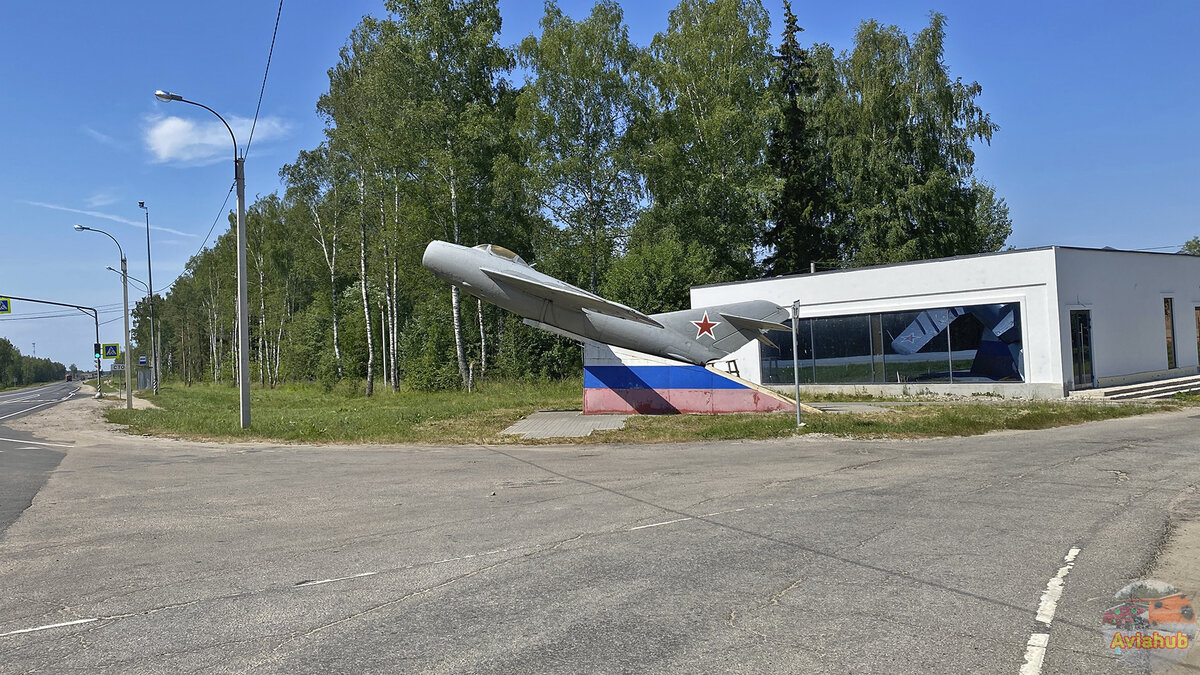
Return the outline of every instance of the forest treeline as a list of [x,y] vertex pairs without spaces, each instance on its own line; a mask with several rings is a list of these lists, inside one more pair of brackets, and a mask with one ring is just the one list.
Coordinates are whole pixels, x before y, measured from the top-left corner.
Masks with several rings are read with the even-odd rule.
[[[23,355],[9,340],[0,337],[0,389],[12,386],[18,386],[62,380],[66,372],[66,368],[62,363],[54,362],[49,359]],[[77,370],[73,365],[72,370]]]
[[[996,126],[976,102],[981,86],[951,76],[943,56],[946,20],[938,13],[915,35],[868,20],[859,25],[852,50],[837,54],[827,43],[801,47],[799,22],[786,3],[782,40],[773,46],[768,15],[760,1],[682,0],[649,45],[633,44],[616,2],[598,2],[584,20],[571,19],[548,1],[538,32],[511,46],[499,45],[500,17],[496,0],[387,0],[383,17],[365,17],[347,39],[317,107],[326,122],[326,140],[279,169],[284,189],[255,199],[247,215],[251,379],[269,387],[285,382],[359,380],[368,396],[376,389],[469,387],[479,377],[558,377],[579,373],[580,349],[437,281],[420,266],[421,253],[433,238],[469,245],[494,242],[513,250],[544,272],[649,313],[685,308],[690,285],[800,272],[999,250],[1011,231],[1007,206],[973,171],[973,143],[989,142]],[[229,230],[194,258],[155,309],[164,376],[187,382],[235,380],[236,354],[234,217]],[[150,345],[146,302],[137,305],[136,341]]]

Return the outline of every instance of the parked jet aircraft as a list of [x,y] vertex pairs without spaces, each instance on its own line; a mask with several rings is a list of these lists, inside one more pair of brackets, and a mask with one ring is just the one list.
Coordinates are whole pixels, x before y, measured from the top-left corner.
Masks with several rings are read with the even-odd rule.
[[465,292],[522,316],[526,324],[580,341],[589,340],[699,365],[722,359],[752,339],[774,346],[764,334],[765,330],[791,330],[781,322],[789,317],[787,310],[769,301],[757,300],[650,315],[605,299],[535,270],[513,252],[497,245],[483,244],[470,248],[443,241],[433,241],[426,247],[422,265],[440,278],[462,288]]

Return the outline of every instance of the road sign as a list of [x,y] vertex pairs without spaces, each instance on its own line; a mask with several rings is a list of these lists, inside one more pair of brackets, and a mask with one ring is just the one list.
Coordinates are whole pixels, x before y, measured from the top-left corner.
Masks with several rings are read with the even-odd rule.
[[147,356],[143,354],[144,355],[139,355],[138,360],[139,365],[143,366],[147,365]]
[[0,314],[7,314],[11,313],[11,302],[10,298],[0,298]]
[[117,343],[111,343],[107,344],[103,344],[103,358],[108,359],[117,359],[120,355],[120,345]]

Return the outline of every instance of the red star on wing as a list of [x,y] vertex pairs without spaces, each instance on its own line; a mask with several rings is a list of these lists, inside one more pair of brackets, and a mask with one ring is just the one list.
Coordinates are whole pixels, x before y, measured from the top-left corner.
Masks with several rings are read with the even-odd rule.
[[706,310],[701,321],[692,321],[693,324],[696,325],[698,330],[696,338],[699,339],[704,333],[716,340],[712,330],[722,322],[714,322],[709,320]]

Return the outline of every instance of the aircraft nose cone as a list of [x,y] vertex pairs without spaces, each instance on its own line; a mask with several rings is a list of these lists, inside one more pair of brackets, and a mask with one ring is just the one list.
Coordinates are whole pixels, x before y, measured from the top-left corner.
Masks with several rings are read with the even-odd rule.
[[447,274],[446,270],[448,261],[453,255],[452,249],[453,245],[443,241],[434,240],[428,244],[422,258],[422,265],[440,278],[447,279]]

